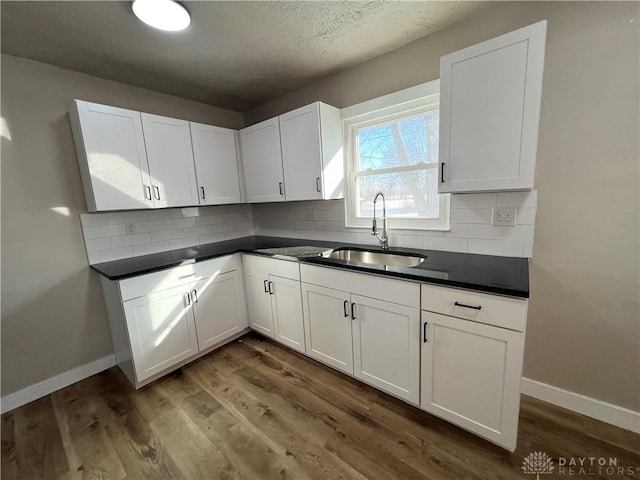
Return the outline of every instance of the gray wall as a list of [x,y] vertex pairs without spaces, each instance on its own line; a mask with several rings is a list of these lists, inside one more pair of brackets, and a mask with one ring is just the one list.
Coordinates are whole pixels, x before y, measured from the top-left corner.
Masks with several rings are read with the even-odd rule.
[[2,226],[2,289],[1,390],[3,396],[112,353],[111,340],[98,276],[88,269],[79,217],[86,209],[67,112],[74,97],[163,115],[233,128],[242,127],[242,114],[57,68],[49,65],[2,55],[1,115],[9,133],[4,128],[1,147],[2,163]]
[[524,371],[526,377],[638,411],[640,407],[639,214],[639,20],[638,2],[507,2],[501,2],[490,11],[353,68],[328,77],[250,111],[246,116],[248,125],[317,100],[343,107],[437,78],[442,55],[546,18],[549,21],[536,179],[539,199],[531,275],[531,296]]

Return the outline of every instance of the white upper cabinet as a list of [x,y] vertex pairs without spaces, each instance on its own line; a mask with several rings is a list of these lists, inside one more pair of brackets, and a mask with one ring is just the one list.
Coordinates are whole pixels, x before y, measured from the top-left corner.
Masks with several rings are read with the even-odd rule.
[[241,203],[237,158],[236,139],[237,134],[234,130],[191,122],[190,125],[200,205],[210,205],[236,203]]
[[198,201],[194,163],[189,122],[181,120],[144,113],[141,114],[154,201],[156,207],[172,207],[197,205]]
[[306,106],[246,128],[240,131],[240,141],[247,202],[251,203],[304,200],[344,198],[344,172],[342,135],[340,109],[318,102]]
[[273,118],[240,130],[240,142],[247,203],[276,202],[285,200],[284,191],[284,182],[278,118]]
[[546,20],[442,57],[440,67],[440,176],[439,193],[533,189],[534,178],[544,63]]
[[320,102],[317,102],[279,116],[283,167],[287,201],[344,198],[343,176],[343,151],[340,110]]
[[128,110],[76,100],[70,113],[71,121],[85,194],[88,210],[92,212],[106,210],[119,210],[153,208],[153,203],[140,113]]

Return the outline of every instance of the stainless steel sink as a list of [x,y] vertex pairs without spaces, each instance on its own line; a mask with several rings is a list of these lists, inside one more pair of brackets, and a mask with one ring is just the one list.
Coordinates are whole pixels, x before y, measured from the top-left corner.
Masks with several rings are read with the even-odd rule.
[[328,255],[328,258],[336,259],[359,263],[408,268],[417,266],[424,262],[425,258],[423,257],[411,256],[380,252],[344,249],[345,250],[335,250]]

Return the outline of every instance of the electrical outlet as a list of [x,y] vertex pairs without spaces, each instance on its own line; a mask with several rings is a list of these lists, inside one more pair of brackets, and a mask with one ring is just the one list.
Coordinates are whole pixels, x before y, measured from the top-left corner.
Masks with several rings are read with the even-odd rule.
[[309,221],[316,221],[316,210],[314,209],[307,209],[306,212],[306,220]]
[[135,223],[127,223],[126,225],[125,223],[126,233],[127,235],[131,235],[136,233],[136,227]]
[[492,226],[515,226],[516,222],[516,207],[494,207],[493,209]]

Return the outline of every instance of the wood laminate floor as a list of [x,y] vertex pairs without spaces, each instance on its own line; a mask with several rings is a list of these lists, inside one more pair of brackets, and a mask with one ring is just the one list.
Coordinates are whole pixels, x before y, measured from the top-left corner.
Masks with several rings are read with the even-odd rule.
[[[554,473],[540,475],[539,479],[566,478],[640,478],[640,436],[527,397],[522,401],[518,448],[513,454],[432,416],[262,338],[251,334],[136,392],[117,368],[112,368],[2,416],[2,479],[230,479],[536,479],[536,475],[522,473],[522,460],[531,452],[544,452],[555,459]],[[616,459],[615,471],[586,465],[590,470],[560,470],[557,458],[586,457]]]

